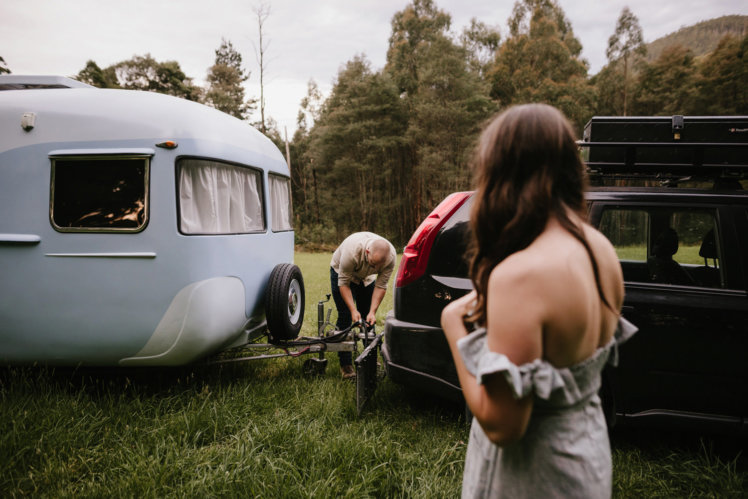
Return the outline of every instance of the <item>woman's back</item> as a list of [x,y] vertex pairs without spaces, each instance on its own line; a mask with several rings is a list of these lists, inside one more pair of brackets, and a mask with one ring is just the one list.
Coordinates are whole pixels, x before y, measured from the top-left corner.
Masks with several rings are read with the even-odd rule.
[[[494,445],[493,435],[474,419],[466,458],[463,488],[463,497],[517,497],[546,496],[605,497],[611,490],[611,464],[607,430],[598,395],[601,372],[613,347],[612,338],[619,323],[619,313],[623,295],[622,275],[615,251],[607,240],[591,227],[585,226],[585,237],[597,264],[601,288],[610,308],[600,297],[590,256],[583,244],[557,223],[552,221],[529,247],[512,255],[496,267],[489,278],[487,326],[459,341],[458,345],[467,370],[480,379],[489,392],[507,384],[514,399],[527,400],[533,406],[520,440]],[[514,328],[522,324],[525,329],[519,336]],[[526,322],[533,317],[537,319],[537,328]]]
[[619,263],[612,245],[598,232],[585,224],[584,232],[597,264],[601,288],[610,308],[600,298],[590,257],[583,245],[559,224],[551,221],[545,231],[524,251],[517,254],[525,257],[536,266],[530,277],[539,280],[542,293],[538,298],[546,304],[546,315],[542,328],[542,357],[557,367],[566,367],[581,362],[610,340],[616,327],[623,297],[623,282]]
[[623,285],[621,269],[613,247],[605,237],[579,219],[573,221],[584,228],[584,234],[597,265],[601,290],[610,307],[604,303],[598,290],[591,258],[583,244],[555,220],[551,219],[546,228],[528,247],[511,255],[494,268],[490,275],[486,302],[487,314],[488,346],[492,351],[501,352],[518,365],[540,358],[547,360],[556,367],[567,367],[584,360],[609,341],[616,327],[623,297]]

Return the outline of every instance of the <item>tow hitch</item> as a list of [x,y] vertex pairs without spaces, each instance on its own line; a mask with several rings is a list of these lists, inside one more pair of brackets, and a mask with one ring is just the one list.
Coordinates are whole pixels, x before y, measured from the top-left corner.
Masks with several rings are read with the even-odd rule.
[[[330,321],[331,307],[325,312],[325,303],[329,302],[331,295],[327,294],[325,300],[319,301],[317,305],[318,324],[317,337],[300,336],[292,340],[263,343],[249,343],[237,349],[231,350],[209,360],[209,364],[238,362],[283,357],[297,357],[317,354],[317,356],[306,359],[302,365],[302,372],[307,376],[318,376],[325,373],[327,365],[326,352],[348,351],[353,353],[356,373],[356,406],[359,417],[366,404],[375,391],[380,375],[377,361],[384,333],[376,334],[375,325],[370,325],[361,320],[342,330],[337,330]],[[267,352],[257,355],[243,355],[258,351]],[[359,343],[360,341],[362,350],[359,355]],[[380,374],[384,377],[384,369]]]

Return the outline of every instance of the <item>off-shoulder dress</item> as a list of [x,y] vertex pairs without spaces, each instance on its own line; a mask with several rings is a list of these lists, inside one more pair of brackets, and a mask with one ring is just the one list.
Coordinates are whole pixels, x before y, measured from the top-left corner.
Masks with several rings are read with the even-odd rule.
[[601,383],[601,372],[607,363],[618,364],[618,346],[635,333],[638,328],[621,317],[613,338],[584,361],[566,368],[557,368],[541,358],[516,367],[505,355],[487,350],[485,328],[478,329],[458,341],[458,348],[468,370],[480,384],[486,375],[503,374],[517,399],[533,394],[534,399],[531,417],[525,435],[517,442],[499,448],[489,440],[475,419],[472,423],[464,470],[462,498],[485,497],[497,498],[552,497],[599,498],[611,497],[612,475],[611,453],[606,424],[598,393]]

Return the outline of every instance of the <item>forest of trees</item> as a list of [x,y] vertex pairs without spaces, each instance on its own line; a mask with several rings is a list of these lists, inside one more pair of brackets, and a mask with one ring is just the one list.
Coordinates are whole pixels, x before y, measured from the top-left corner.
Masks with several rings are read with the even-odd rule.
[[[516,0],[506,31],[474,20],[458,36],[451,33],[451,16],[439,8],[434,0],[414,0],[393,16],[385,67],[374,70],[364,54],[354,56],[340,68],[330,95],[324,98],[313,80],[299,108],[298,127],[289,146],[296,234],[299,243],[334,245],[350,232],[364,230],[376,231],[401,248],[424,217],[450,192],[471,189],[471,151],[483,123],[493,114],[513,104],[542,101],[562,109],[580,134],[585,123],[594,115],[748,115],[748,23],[745,16],[728,16],[698,24],[691,36],[685,28],[656,44],[657,57],[649,56],[637,15],[624,7],[611,34],[606,51],[608,62],[596,75],[590,75],[588,63],[581,57],[582,47],[561,7],[553,0]],[[248,122],[259,101],[245,95],[244,84],[250,76],[232,43],[223,39],[212,67],[208,68],[206,89],[195,85],[175,61],[158,62],[147,54],[103,68],[90,60],[76,78],[97,87],[134,89],[161,92],[207,104]],[[263,116],[261,122],[252,122],[285,151],[286,145],[272,119]],[[700,52],[688,39],[699,39],[712,48]],[[0,73],[11,71],[0,57]],[[716,42],[715,33],[728,33]]]
[[474,20],[458,37],[450,36],[450,16],[430,0],[415,0],[393,17],[386,66],[375,72],[363,54],[355,57],[341,68],[330,95],[324,102],[312,81],[299,113],[299,126],[290,148],[297,235],[301,243],[334,243],[353,230],[370,230],[386,236],[401,248],[424,217],[450,192],[471,189],[470,163],[472,148],[483,123],[495,113],[513,104],[544,101],[561,109],[574,124],[579,134],[592,115],[748,115],[748,36],[725,36],[711,53],[698,59],[690,49],[678,44],[667,47],[652,62],[646,59],[647,50],[637,17],[626,8],[622,11],[608,44],[608,64],[594,76],[589,76],[587,62],[581,58],[582,47],[561,7],[554,0],[517,0],[504,37],[499,30]]

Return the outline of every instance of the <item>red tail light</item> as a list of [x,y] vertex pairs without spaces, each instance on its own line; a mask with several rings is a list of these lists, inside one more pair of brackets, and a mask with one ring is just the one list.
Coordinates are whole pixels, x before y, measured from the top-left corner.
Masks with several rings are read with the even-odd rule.
[[460,208],[473,192],[458,192],[450,195],[439,204],[421,224],[412,236],[404,250],[396,278],[396,286],[401,287],[407,285],[423,275],[426,269],[429,254],[434,241],[440,229],[456,210]]

